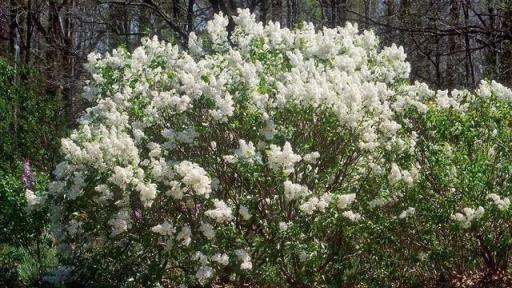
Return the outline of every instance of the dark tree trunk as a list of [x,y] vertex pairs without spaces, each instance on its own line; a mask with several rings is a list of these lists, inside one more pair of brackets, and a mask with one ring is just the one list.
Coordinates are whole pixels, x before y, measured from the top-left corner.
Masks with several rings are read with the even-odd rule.
[[187,32],[189,33],[193,31],[194,31],[193,18],[193,12],[195,1],[196,0],[188,0],[187,11]]
[[33,31],[32,20],[33,15],[32,14],[32,0],[28,0],[27,3],[26,27],[26,39],[24,55],[25,63],[28,64],[30,63],[31,53],[32,32]]
[[472,57],[472,53],[471,42],[469,36],[468,30],[469,22],[469,7],[471,4],[471,0],[466,0],[463,11],[464,11],[464,21],[465,27],[464,32],[465,30],[464,36],[465,40],[466,60],[466,74],[467,84],[471,86],[472,87],[474,87],[475,83],[475,77],[474,66]]
[[[457,58],[459,53],[455,52],[460,50],[459,39],[459,35],[450,35],[448,38],[448,54],[446,74],[447,84],[451,87],[457,84],[457,67],[459,62]],[[460,27],[460,20],[459,22],[460,15],[460,0],[452,0],[450,10],[450,25],[453,27]]]
[[17,40],[17,33],[18,25],[17,21],[19,12],[18,4],[17,6],[16,0],[10,0],[9,15],[9,49],[10,53],[15,61],[17,61],[16,56],[17,50],[16,52]]

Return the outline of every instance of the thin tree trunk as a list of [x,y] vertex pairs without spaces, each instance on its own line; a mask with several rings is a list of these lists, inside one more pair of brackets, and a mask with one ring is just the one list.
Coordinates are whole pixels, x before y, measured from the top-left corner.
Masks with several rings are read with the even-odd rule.
[[[456,70],[458,64],[457,55],[455,52],[460,50],[459,39],[459,35],[452,35],[448,37],[448,45],[449,53],[447,61],[446,77],[448,86],[452,87],[456,84],[457,78],[456,80],[458,74]],[[459,23],[460,13],[460,0],[452,0],[450,11],[450,25],[453,27],[460,27],[460,21]]]
[[469,36],[468,32],[469,18],[469,5],[471,5],[470,0],[466,0],[466,5],[464,5],[464,12],[465,30],[464,28],[465,34],[465,39],[466,61],[466,72],[468,84],[472,86],[472,88],[475,84],[475,77],[473,61],[472,56],[471,45]]
[[291,28],[293,27],[292,20],[292,8],[291,1],[293,0],[286,0],[287,2],[287,27]]
[[368,18],[369,20],[370,14],[370,1],[372,0],[364,0],[364,15],[365,17],[363,26],[366,31],[369,27]]
[[265,23],[272,21],[272,0],[263,0],[262,3],[263,7],[262,8],[262,22]]
[[19,9],[16,0],[10,0],[9,19],[9,49],[10,53],[15,61],[16,63],[16,55],[17,37],[17,33],[18,25],[17,20],[19,12]]
[[195,1],[196,0],[188,0],[187,11],[187,32],[189,33],[193,31],[194,30],[193,19],[193,12]]
[[331,18],[330,25],[331,27],[335,27],[336,25],[336,10],[337,0],[331,0]]
[[26,39],[25,56],[24,54],[25,59],[25,63],[28,64],[30,63],[31,51],[32,33],[33,29],[32,24],[32,0],[28,0],[27,3],[26,27]]
[[393,19],[395,12],[395,5],[394,0],[386,0],[385,3],[387,7],[386,10],[386,24],[387,28],[385,30],[386,35],[388,40],[386,44],[389,44],[393,42],[394,38],[393,33],[394,35],[393,27],[392,29],[393,23]]
[[341,25],[348,21],[346,12],[348,8],[348,1],[346,0],[340,0],[341,2],[339,6],[339,12],[337,25]]

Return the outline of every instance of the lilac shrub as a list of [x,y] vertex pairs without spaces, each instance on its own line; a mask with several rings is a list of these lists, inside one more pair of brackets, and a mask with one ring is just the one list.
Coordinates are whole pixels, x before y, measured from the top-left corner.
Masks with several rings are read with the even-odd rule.
[[[419,127],[428,128],[429,117],[447,109],[460,114],[469,109],[465,103],[470,92],[445,94],[431,90],[423,83],[408,83],[410,67],[403,49],[394,45],[379,50],[377,37],[370,31],[359,33],[355,25],[316,30],[311,23],[293,31],[271,22],[265,26],[246,10],[240,10],[234,19],[235,27],[229,39],[227,30],[228,18],[218,14],[207,24],[205,36],[191,34],[187,52],[154,38],[146,39],[132,54],[120,48],[107,55],[90,54],[87,67],[93,78],[86,84],[84,96],[92,103],[77,129],[61,143],[64,159],[55,170],[56,180],[50,186],[55,239],[69,279],[89,279],[98,285],[165,286],[207,285],[214,282],[253,283],[296,286],[320,286],[360,282],[373,260],[387,258],[386,249],[379,250],[379,232],[386,238],[400,225],[413,229],[415,218],[422,219],[421,200],[412,196],[429,181],[418,148],[426,149]],[[450,214],[443,218],[447,228],[459,231],[454,222],[464,227],[481,216],[480,210],[450,208]],[[499,207],[508,207],[510,201],[503,195],[494,194],[488,198]],[[383,279],[379,271],[367,272],[368,279]]]

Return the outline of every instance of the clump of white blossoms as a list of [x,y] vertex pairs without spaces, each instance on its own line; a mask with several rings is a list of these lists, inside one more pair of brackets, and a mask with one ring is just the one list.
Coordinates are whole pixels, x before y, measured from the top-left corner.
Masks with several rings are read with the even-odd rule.
[[[305,275],[340,275],[328,261],[345,261],[340,251],[358,245],[338,245],[345,232],[332,227],[351,228],[369,221],[365,213],[379,213],[379,206],[392,207],[404,197],[402,191],[415,182],[421,168],[414,156],[418,135],[405,115],[411,111],[421,114],[428,112],[436,94],[420,83],[406,84],[410,69],[403,48],[394,45],[381,50],[373,32],[360,33],[355,25],[317,30],[309,23],[296,30],[281,28],[278,23],[261,24],[246,10],[239,10],[232,31],[228,33],[229,18],[217,14],[207,25],[204,35],[190,34],[188,51],[151,37],[131,53],[120,48],[107,55],[91,54],[86,66],[92,76],[85,89],[85,96],[91,104],[77,129],[61,143],[64,160],[57,168],[50,192],[54,205],[52,211],[56,241],[69,252],[75,275],[100,267],[93,259],[102,259],[100,281],[123,287],[112,275],[123,275],[134,280],[164,278],[174,285],[199,283],[205,284],[218,278],[243,279],[244,275],[265,275],[269,271],[279,271],[294,281],[297,271]],[[461,99],[439,94],[436,109],[454,108]],[[481,213],[468,211],[453,218],[468,224]],[[508,91],[494,84],[481,86],[481,90],[500,89],[503,98],[509,97]],[[296,246],[308,246],[307,259],[299,257]],[[74,221],[81,227],[68,234],[63,228]],[[382,199],[382,205],[368,206],[370,199]],[[308,283],[326,283],[329,276]],[[400,219],[415,213],[408,209]]]
[[505,197],[503,198],[498,195],[494,193],[492,193],[487,195],[487,198],[492,200],[495,205],[501,210],[507,210],[510,206],[511,203],[509,198],[507,197]]
[[33,207],[38,205],[41,204],[41,197],[38,197],[32,190],[28,189],[26,189],[25,192],[25,196],[27,203],[29,209],[32,209]]
[[294,153],[291,146],[289,142],[286,142],[282,148],[272,144],[270,146],[270,150],[267,151],[268,161],[268,165],[270,168],[275,170],[280,169],[284,169],[285,173],[289,174],[294,171],[294,164],[302,159],[301,156]]
[[461,227],[465,228],[469,228],[474,220],[476,220],[480,218],[484,215],[485,211],[485,209],[481,206],[476,209],[467,207],[462,210],[462,213],[456,213],[451,215],[451,218],[459,223],[460,223]]
[[408,218],[412,216],[416,213],[416,209],[413,207],[408,207],[408,208],[401,212],[399,216],[398,217],[399,219],[403,219]]
[[205,215],[215,220],[216,222],[221,223],[230,221],[232,218],[232,212],[231,208],[227,206],[227,205],[224,201],[220,200],[214,199],[214,209],[208,210],[205,213]]
[[344,194],[339,196],[338,199],[337,205],[339,209],[345,209],[355,201],[356,201],[356,194],[352,193],[350,194]]

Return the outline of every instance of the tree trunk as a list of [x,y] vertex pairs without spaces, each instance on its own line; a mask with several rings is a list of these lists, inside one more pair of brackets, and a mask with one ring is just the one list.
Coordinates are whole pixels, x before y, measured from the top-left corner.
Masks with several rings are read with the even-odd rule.
[[466,60],[466,74],[467,84],[474,88],[475,84],[475,79],[474,66],[472,57],[471,44],[468,31],[469,27],[469,5],[471,5],[471,0],[466,0],[463,11],[464,11],[464,21],[465,27],[464,32],[465,30],[464,36],[465,40]]
[[372,0],[364,0],[364,17],[365,17],[363,26],[365,30],[369,29],[368,20],[370,16],[370,1]]
[[[458,53],[455,52],[460,50],[459,35],[450,35],[448,38],[448,54],[446,74],[447,84],[452,88],[457,82],[457,67],[459,62],[457,58]],[[458,30],[458,27],[460,27],[460,20],[459,22],[460,14],[460,0],[452,0],[450,10],[450,25]]]
[[31,51],[32,33],[33,29],[32,24],[32,16],[33,18],[32,11],[32,0],[28,0],[27,3],[26,27],[26,33],[25,56],[24,54],[25,64],[29,65],[28,64],[30,63]]
[[393,19],[395,12],[395,5],[394,0],[387,0],[385,1],[386,7],[386,26],[385,32],[387,40],[386,44],[388,45],[394,41],[394,31],[393,26],[394,22]]
[[262,8],[262,22],[265,23],[266,23],[273,20],[272,17],[272,0],[263,0],[262,3],[263,7]]
[[16,0],[10,0],[9,15],[9,51],[13,58],[16,63],[17,61],[16,56],[18,43],[17,42],[17,36],[18,22],[17,22],[19,11],[18,4],[17,6]]

